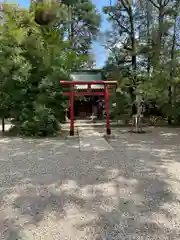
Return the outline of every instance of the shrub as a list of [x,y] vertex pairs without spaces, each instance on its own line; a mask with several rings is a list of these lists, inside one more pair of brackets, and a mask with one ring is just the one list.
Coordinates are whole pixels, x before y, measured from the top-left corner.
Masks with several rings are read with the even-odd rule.
[[33,117],[31,113],[33,111],[29,111],[29,115],[26,115],[26,117],[23,117],[19,118],[19,132],[21,135],[30,136],[42,136],[40,137],[52,136],[56,135],[59,130],[60,130],[58,120],[57,122],[56,118],[53,113],[52,110],[42,105],[38,105],[35,110]]

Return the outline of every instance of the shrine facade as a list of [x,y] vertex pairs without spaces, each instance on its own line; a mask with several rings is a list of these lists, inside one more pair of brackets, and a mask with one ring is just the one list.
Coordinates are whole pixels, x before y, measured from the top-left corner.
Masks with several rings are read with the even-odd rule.
[[109,80],[103,81],[103,75],[101,70],[82,70],[80,71],[72,72],[70,81],[65,81],[61,80],[60,83],[64,85],[65,88],[64,95],[69,97],[69,105],[68,114],[70,121],[70,135],[74,135],[74,120],[78,118],[84,118],[88,117],[93,114],[97,117],[102,117],[102,112],[105,108],[106,122],[106,133],[111,135],[110,124],[109,107],[108,103],[108,99],[112,94],[112,88],[115,84],[116,87],[116,81],[107,81]]

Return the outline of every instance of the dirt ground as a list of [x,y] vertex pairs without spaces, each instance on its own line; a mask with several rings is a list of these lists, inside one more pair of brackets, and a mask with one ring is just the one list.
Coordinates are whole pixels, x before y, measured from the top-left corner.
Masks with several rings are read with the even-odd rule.
[[[113,128],[113,137],[107,140],[113,150],[95,151],[80,151],[80,141],[77,137],[64,140],[60,138],[42,139],[0,138],[0,239],[15,240],[57,240],[102,240],[125,240],[144,240],[148,239],[173,240],[180,240],[180,129],[176,128],[171,129],[165,128],[149,128],[145,134],[130,134],[127,128]],[[100,127],[95,130],[101,133],[105,130]]]

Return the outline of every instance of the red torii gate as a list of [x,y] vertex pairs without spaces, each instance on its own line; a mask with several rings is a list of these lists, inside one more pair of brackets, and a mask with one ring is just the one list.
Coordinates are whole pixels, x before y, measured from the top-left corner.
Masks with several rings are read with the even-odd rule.
[[[75,96],[104,96],[105,105],[106,115],[106,132],[109,136],[111,134],[110,121],[109,110],[108,97],[112,95],[112,92],[109,92],[108,89],[109,86],[117,85],[117,81],[67,81],[61,80],[60,83],[64,85],[72,87],[70,92],[64,92],[64,95],[70,97],[70,136],[74,136],[74,102]],[[88,86],[87,91],[84,91],[76,92],[74,86],[77,85],[86,85]],[[104,85],[103,91],[92,91],[91,85]]]

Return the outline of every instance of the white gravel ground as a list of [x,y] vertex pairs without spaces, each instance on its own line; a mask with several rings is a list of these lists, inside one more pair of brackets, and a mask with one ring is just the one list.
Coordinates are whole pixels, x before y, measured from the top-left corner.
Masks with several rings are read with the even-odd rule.
[[13,240],[110,240],[146,240],[150,239],[171,240],[180,240],[180,129],[174,129],[156,128],[145,134],[130,134],[124,129],[114,129],[115,137],[108,140],[114,150],[94,152],[79,152],[79,140],[75,138],[64,141],[60,139],[32,140],[16,138],[0,138],[0,239]]

